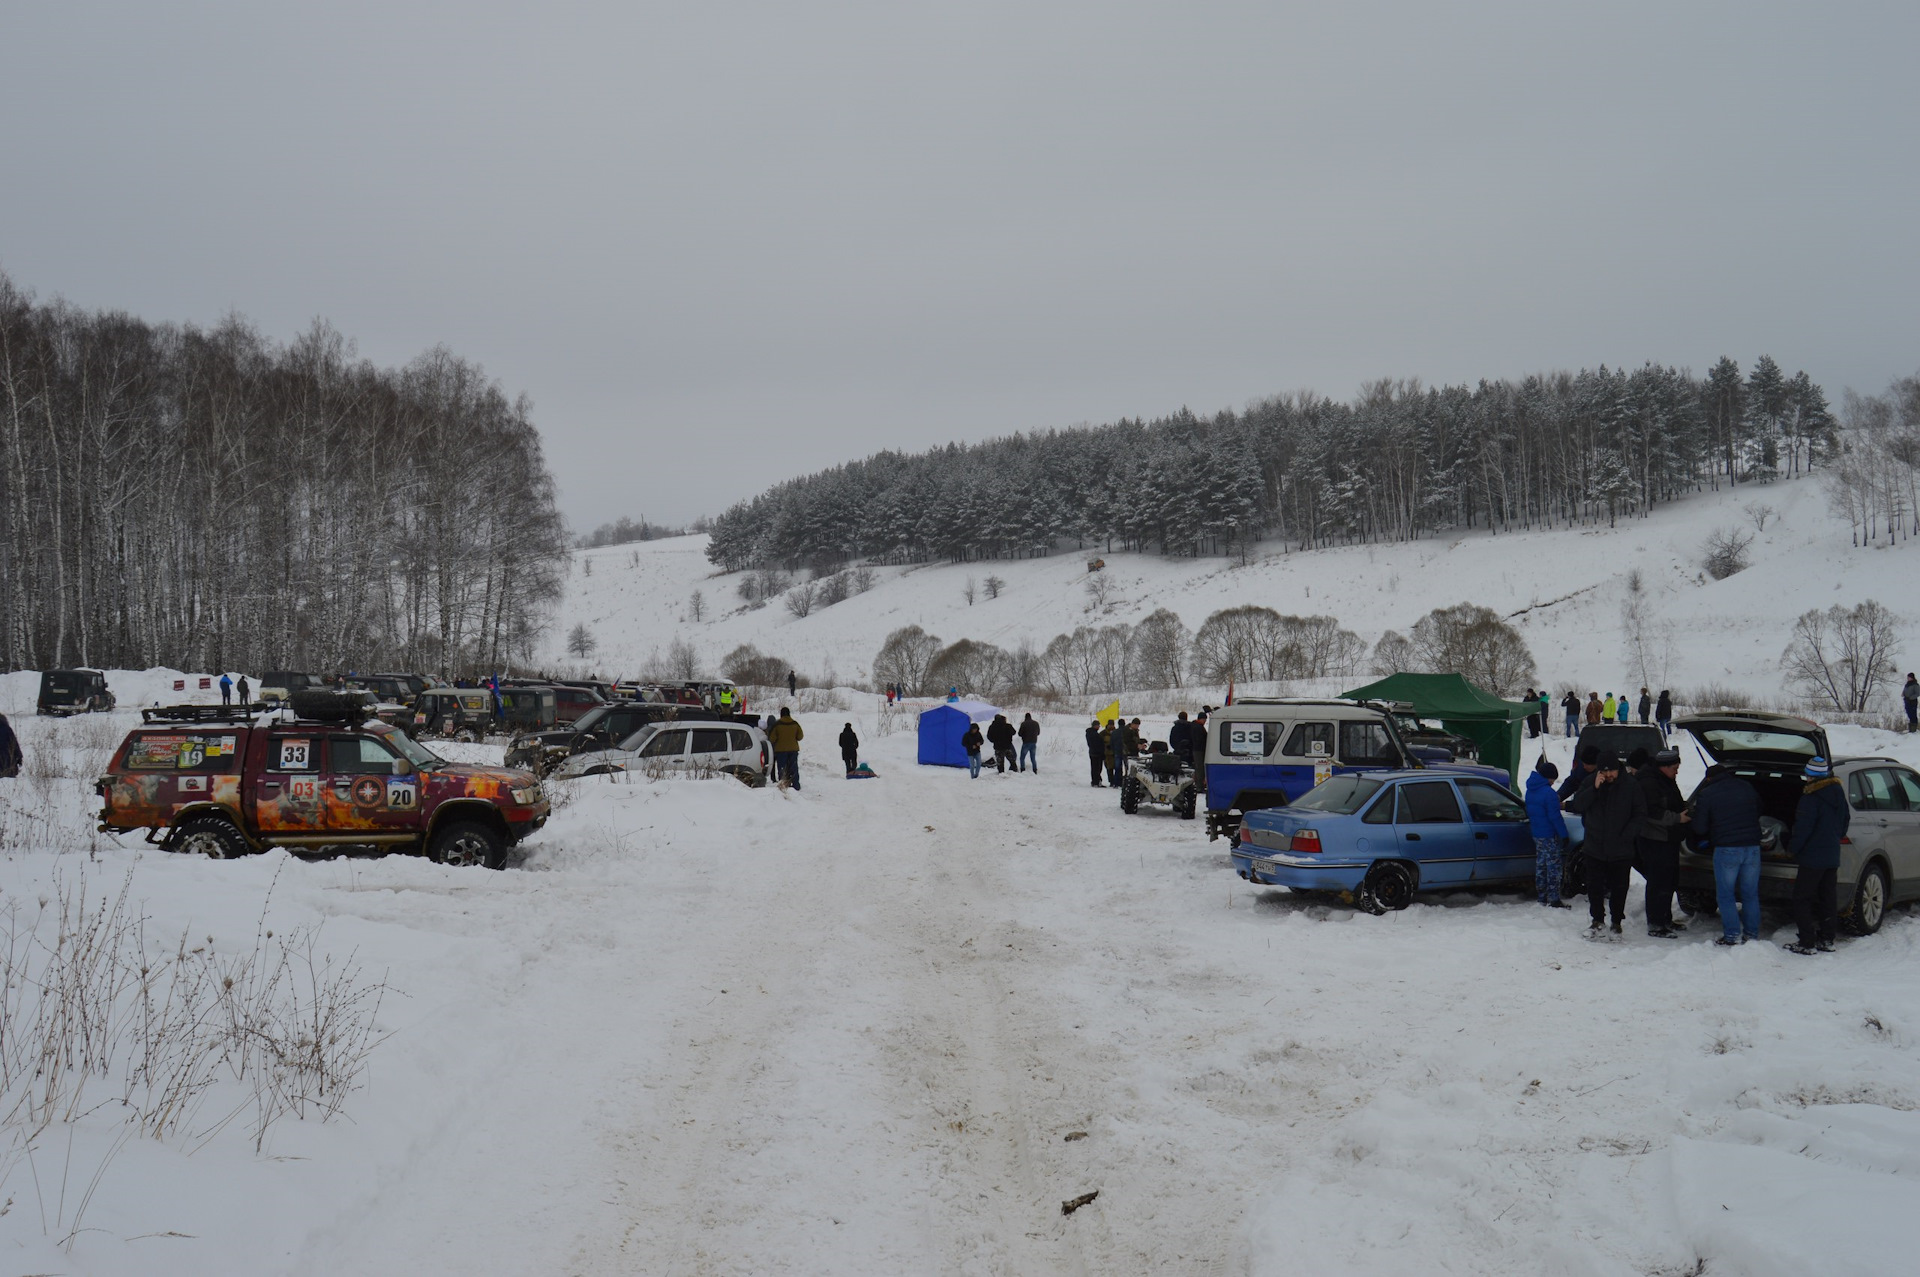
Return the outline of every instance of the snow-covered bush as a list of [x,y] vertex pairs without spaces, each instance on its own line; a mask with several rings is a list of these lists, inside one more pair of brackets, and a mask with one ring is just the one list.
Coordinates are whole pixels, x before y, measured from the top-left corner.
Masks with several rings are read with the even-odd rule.
[[1880,603],[1870,599],[1850,609],[1837,604],[1823,611],[1814,608],[1800,615],[1793,628],[1791,640],[1780,661],[1789,683],[1820,706],[1848,714],[1869,711],[1878,692],[1896,676],[1896,659],[1901,649],[1897,617]]

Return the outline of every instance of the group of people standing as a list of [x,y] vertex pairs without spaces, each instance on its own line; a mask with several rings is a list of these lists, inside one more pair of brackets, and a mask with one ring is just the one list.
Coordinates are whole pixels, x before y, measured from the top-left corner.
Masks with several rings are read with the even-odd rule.
[[[1099,717],[1092,720],[1085,733],[1092,787],[1121,785],[1125,761],[1148,751],[1140,717],[1126,720],[1117,717],[1106,724]],[[1196,771],[1196,783],[1203,787],[1209,709],[1203,707],[1190,719],[1187,711],[1179,711],[1166,739],[1168,749]]]
[[[222,706],[228,706],[234,703],[235,683],[228,674],[223,673],[218,680]],[[244,673],[238,681],[238,701],[243,706],[249,704],[251,689]]]
[[[967,757],[970,775],[977,779],[983,767],[982,754],[986,745],[993,745],[993,765],[997,773],[1003,774],[1010,769],[1016,772],[1025,772],[1030,768],[1037,775],[1037,744],[1040,734],[1040,727],[1029,711],[1017,728],[1002,714],[996,713],[983,734],[978,722],[970,724],[960,740]],[[1018,743],[1017,756],[1015,748],[1016,739]]]
[[[1639,691],[1637,701],[1623,691],[1618,696],[1591,691],[1584,703],[1575,691],[1569,689],[1559,702],[1564,714],[1564,735],[1569,738],[1577,737],[1583,725],[1610,724],[1626,725],[1635,721],[1636,709],[1639,725],[1657,725],[1664,736],[1670,736],[1673,713],[1673,700],[1670,691],[1663,689],[1656,696],[1644,685]],[[1539,699],[1543,712],[1529,720],[1530,735],[1539,736],[1545,728],[1547,694],[1544,690],[1536,694],[1530,691],[1527,699]]]
[[[1676,784],[1681,758],[1673,749],[1636,750],[1625,759],[1588,747],[1575,762],[1565,783],[1556,787],[1558,768],[1543,756],[1526,784],[1526,806],[1536,849],[1536,895],[1541,904],[1561,908],[1562,864],[1568,833],[1562,810],[1578,813],[1586,826],[1582,848],[1592,933],[1621,934],[1632,869],[1638,868],[1645,881],[1648,936],[1675,939],[1688,922],[1674,911],[1681,845],[1689,838],[1712,854],[1721,947],[1739,945],[1758,937],[1760,913],[1761,802],[1755,786],[1726,765],[1712,765],[1689,805]],[[1826,759],[1815,756],[1806,763],[1788,850],[1798,864],[1794,897],[1798,942],[1787,947],[1799,955],[1832,952],[1837,932],[1836,876],[1851,811]]]

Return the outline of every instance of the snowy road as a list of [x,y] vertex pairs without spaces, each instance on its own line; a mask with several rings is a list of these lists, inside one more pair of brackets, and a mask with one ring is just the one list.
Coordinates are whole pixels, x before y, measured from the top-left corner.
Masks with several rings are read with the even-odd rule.
[[[1122,817],[1110,791],[1088,789],[1072,719],[1050,719],[1044,775],[1000,777],[913,766],[909,734],[868,740],[879,780],[847,783],[816,748],[799,795],[711,781],[579,783],[515,870],[450,871],[405,857],[302,862],[275,855],[226,865],[105,847],[99,873],[133,868],[157,923],[249,933],[270,883],[275,917],[317,920],[400,990],[382,1017],[393,1033],[343,1123],[282,1123],[262,1158],[242,1139],[193,1151],[141,1140],[113,1166],[70,1256],[18,1209],[0,1219],[19,1271],[389,1273],[1085,1273],[1480,1272],[1799,1273],[1838,1253],[1866,1273],[1908,1249],[1902,1222],[1920,1212],[1919,919],[1898,912],[1881,935],[1814,962],[1766,945],[1717,951],[1702,927],[1680,942],[1588,943],[1580,919],[1507,896],[1452,895],[1379,919],[1238,882],[1197,826],[1161,813]],[[5,891],[27,892],[80,859],[25,856],[6,862]],[[814,715],[808,740],[830,742],[845,716]],[[1848,753],[1908,746],[1878,738],[1848,743]],[[1097,1190],[1097,1200],[1065,1217],[1060,1203]]]

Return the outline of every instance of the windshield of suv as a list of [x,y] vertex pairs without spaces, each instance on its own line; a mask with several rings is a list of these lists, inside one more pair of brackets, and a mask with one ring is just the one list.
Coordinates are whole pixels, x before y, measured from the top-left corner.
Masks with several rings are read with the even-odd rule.
[[1351,814],[1359,810],[1382,786],[1383,781],[1360,776],[1347,775],[1333,777],[1313,788],[1291,805],[1298,809],[1344,814]]
[[613,707],[608,704],[601,704],[576,718],[572,725],[575,732],[590,732],[608,717]]
[[447,765],[445,760],[398,730],[393,730],[381,734],[386,743],[393,748],[398,750],[417,768],[423,769]]

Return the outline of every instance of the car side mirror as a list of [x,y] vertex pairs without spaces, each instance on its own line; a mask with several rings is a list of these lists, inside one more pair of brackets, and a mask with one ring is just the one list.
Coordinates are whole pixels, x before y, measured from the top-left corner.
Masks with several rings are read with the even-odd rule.
[[391,764],[391,774],[395,776],[409,776],[413,774],[415,769],[410,761],[405,759],[398,759]]

